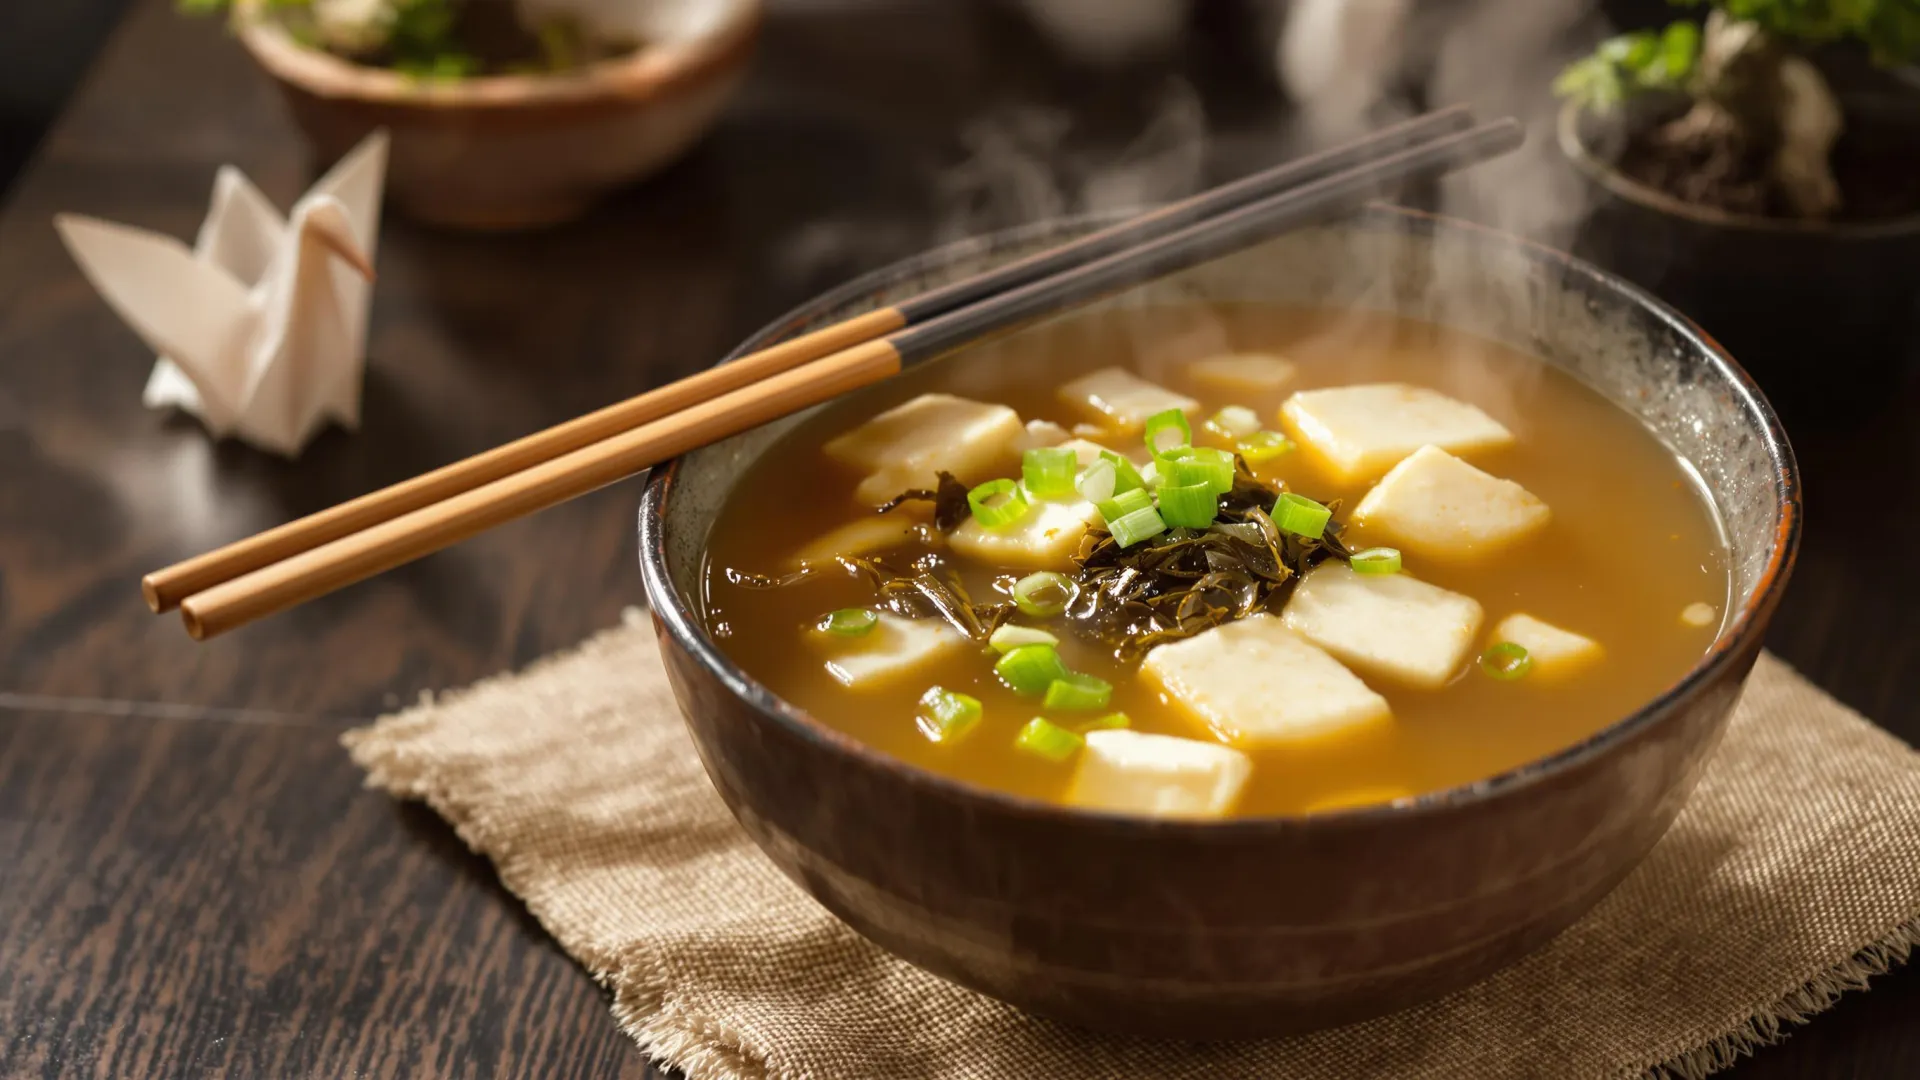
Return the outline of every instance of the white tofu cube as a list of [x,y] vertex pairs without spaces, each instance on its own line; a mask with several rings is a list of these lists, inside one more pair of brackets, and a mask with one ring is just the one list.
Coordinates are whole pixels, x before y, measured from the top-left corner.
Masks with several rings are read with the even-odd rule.
[[1392,719],[1388,702],[1332,657],[1286,627],[1279,618],[1262,614],[1215,627],[1185,640],[1158,646],[1148,653],[1140,669],[1175,702],[1192,713],[1225,743],[1247,747],[1300,743],[1380,729]]
[[1000,529],[988,530],[971,516],[948,537],[953,552],[993,565],[1057,569],[1064,569],[1092,524],[1100,520],[1097,510],[1091,502],[1077,499],[1073,501],[1035,501],[1025,516],[1015,523]]
[[1557,677],[1574,673],[1602,658],[1605,650],[1598,642],[1523,613],[1516,613],[1500,621],[1493,629],[1489,637],[1489,643],[1511,642],[1526,649],[1531,663],[1529,677]]
[[1080,807],[1158,817],[1218,817],[1230,812],[1253,768],[1248,755],[1219,744],[1123,729],[1090,731],[1067,795],[1067,802]]
[[889,513],[862,518],[834,529],[804,545],[791,556],[789,566],[796,569],[808,565],[829,563],[842,556],[865,555],[902,545],[921,542],[931,529],[911,514],[907,506]]
[[1391,470],[1363,498],[1354,511],[1353,523],[1421,554],[1445,560],[1472,561],[1495,553],[1544,528],[1552,517],[1548,505],[1517,483],[1490,475],[1436,447],[1423,447]]
[[943,620],[935,618],[911,619],[880,613],[876,626],[864,635],[850,638],[815,629],[807,635],[827,657],[825,665],[829,675],[846,687],[858,690],[886,684],[924,667],[943,655],[968,647],[970,638]]
[[1354,385],[1299,392],[1288,398],[1280,413],[1291,434],[1336,472],[1342,482],[1358,482],[1377,477],[1426,444],[1461,454],[1508,446],[1514,439],[1507,429],[1478,408],[1428,389],[1400,383]]
[[1068,430],[1056,423],[1044,420],[1033,420],[1027,422],[1021,435],[1014,440],[1011,448],[1016,453],[1022,453],[1029,449],[1052,447],[1067,441],[1070,436]]
[[1110,448],[1084,438],[1075,437],[1057,445],[1075,451],[1079,469],[1084,469],[1100,458],[1102,452],[1110,452]]
[[1269,394],[1281,389],[1293,381],[1297,369],[1294,363],[1280,356],[1248,353],[1223,355],[1200,360],[1190,365],[1189,374],[1195,381],[1210,388],[1229,393],[1252,394]]
[[1199,408],[1197,401],[1145,380],[1122,368],[1109,366],[1062,385],[1057,393],[1062,401],[1095,417],[1112,429],[1123,433],[1139,431],[1149,417],[1169,409],[1178,409],[1190,414]]
[[924,394],[885,412],[828,442],[823,449],[833,460],[872,473],[855,491],[859,501],[876,506],[906,489],[933,487],[939,471],[949,471],[970,484],[991,478],[987,474],[1025,432],[1017,413],[1009,407],[984,403],[945,394]]
[[1453,677],[1470,651],[1483,619],[1482,605],[1472,599],[1403,574],[1375,575],[1355,573],[1344,561],[1330,560],[1313,569],[1296,587],[1282,615],[1285,625],[1354,668],[1421,688],[1438,689]]

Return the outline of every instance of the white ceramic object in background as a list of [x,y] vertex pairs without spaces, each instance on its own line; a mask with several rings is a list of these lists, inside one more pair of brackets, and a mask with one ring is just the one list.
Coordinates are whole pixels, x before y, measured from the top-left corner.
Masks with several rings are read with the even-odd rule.
[[350,429],[358,426],[373,262],[377,248],[388,139],[377,131],[334,167],[284,217],[239,170],[225,165],[217,175],[211,207],[192,250],[173,237],[73,214],[56,217],[56,228],[91,283],[158,356],[143,399],[150,408],[178,408],[198,416],[215,437],[232,437],[292,457],[330,420]]
[[530,227],[576,218],[607,192],[655,172],[683,154],[714,122],[745,73],[760,22],[760,0],[522,0],[528,12],[565,11],[644,42],[634,53],[563,74],[486,76],[450,81],[418,80],[384,69],[361,66],[296,43],[272,19],[262,17],[263,0],[242,0],[238,28],[240,39],[261,67],[278,82],[298,122],[323,159],[340,153],[376,127],[393,132],[390,193],[399,208],[413,218],[450,227],[486,229]]

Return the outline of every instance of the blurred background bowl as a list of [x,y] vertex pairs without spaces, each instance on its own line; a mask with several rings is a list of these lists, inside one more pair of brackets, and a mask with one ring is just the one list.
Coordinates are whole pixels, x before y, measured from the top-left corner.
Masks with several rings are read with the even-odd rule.
[[[1741,689],[1791,569],[1801,524],[1798,468],[1775,416],[1745,373],[1694,325],[1624,281],[1553,250],[1461,222],[1381,207],[1340,225],[1305,230],[1146,285],[1108,305],[1218,300],[1371,308],[1441,323],[1505,342],[1568,372],[1639,419],[1698,471],[1728,530],[1734,607],[1711,651],[1670,691],[1577,746],[1493,778],[1392,806],[1307,816],[1205,822],[1143,819],[1059,808],[941,777],[877,752],[815,721],[745,673],[706,632],[701,585],[708,534],[734,481],[805,413],[702,449],[652,472],[640,511],[640,559],[669,677],[709,776],[746,831],[784,872],[865,937],[929,971],[1035,1013],[1109,1031],[1186,1038],[1266,1035],[1336,1025],[1390,1012],[1465,986],[1537,948],[1579,918],[1642,859],[1682,809]],[[741,346],[741,353],[1023,254],[1082,225],[1057,223],[972,241],[866,276],[801,308]]]
[[392,132],[388,193],[393,204],[416,220],[464,229],[510,229],[552,224],[576,217],[612,190],[647,176],[677,159],[712,125],[745,74],[760,24],[760,0],[642,0],[648,30],[641,48],[626,56],[561,74],[486,76],[444,81],[426,80],[352,63],[297,43],[252,0],[243,6],[237,32],[249,53],[277,82],[322,165],[330,164],[376,127]]

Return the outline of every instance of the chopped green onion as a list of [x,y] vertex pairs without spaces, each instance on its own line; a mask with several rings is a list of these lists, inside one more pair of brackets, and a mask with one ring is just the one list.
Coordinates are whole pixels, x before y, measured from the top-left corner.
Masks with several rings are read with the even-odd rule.
[[1532,662],[1527,650],[1518,644],[1510,642],[1502,642],[1489,647],[1480,657],[1480,666],[1488,675],[1503,681],[1516,680],[1526,675],[1531,668]]
[[1168,527],[1205,529],[1213,522],[1218,506],[1218,494],[1206,482],[1178,486],[1164,484],[1159,490],[1159,514]]
[[[1192,445],[1192,429],[1187,417],[1179,408],[1173,408],[1156,414],[1146,420],[1144,427],[1144,441],[1150,452],[1157,458],[1178,447]],[[1171,434],[1174,438],[1162,438]]]
[[1225,494],[1233,489],[1234,466],[1232,456],[1224,451],[1211,448],[1194,448],[1188,447],[1171,452],[1160,461],[1159,482],[1163,487],[1204,484],[1216,494]]
[[1296,449],[1295,444],[1282,433],[1269,430],[1258,431],[1242,440],[1237,445],[1238,452],[1251,463],[1260,463],[1286,455]]
[[1118,487],[1117,471],[1111,462],[1103,459],[1097,459],[1081,472],[1074,485],[1082,498],[1097,504],[1112,498]]
[[1116,474],[1115,495],[1147,486],[1141,474],[1129,460],[1111,451],[1101,451],[1100,460],[1112,464]]
[[1059,726],[1043,718],[1036,717],[1023,726],[1015,741],[1016,748],[1055,763],[1064,762],[1075,754],[1084,744],[1083,736]]
[[1138,542],[1159,535],[1167,529],[1166,523],[1155,509],[1150,506],[1126,513],[1117,518],[1108,521],[1108,529],[1121,548],[1129,547]]
[[928,690],[919,700],[916,716],[917,726],[930,741],[937,743],[954,742],[971,732],[983,716],[983,706],[978,699],[936,685]]
[[1144,509],[1150,509],[1153,505],[1153,496],[1144,488],[1135,488],[1116,494],[1113,498],[1097,503],[1096,507],[1099,511],[1104,521],[1110,523],[1128,514]]
[[1111,684],[1095,676],[1077,673],[1071,673],[1051,682],[1047,688],[1043,704],[1046,708],[1085,711],[1105,708],[1110,702],[1113,688]]
[[1400,550],[1388,547],[1375,547],[1353,553],[1349,561],[1353,571],[1360,574],[1379,575],[1398,574],[1403,566]]
[[989,639],[989,644],[994,650],[1003,654],[1021,646],[1038,644],[1052,646],[1057,646],[1059,639],[1053,634],[1037,628],[1005,624],[994,630]]
[[1239,438],[1248,436],[1260,429],[1259,415],[1253,410],[1241,405],[1228,405],[1218,412],[1206,423],[1209,429],[1226,438]]
[[834,611],[820,618],[816,624],[816,628],[827,633],[844,637],[860,637],[872,632],[878,623],[878,616],[873,610],[862,608],[847,608]]
[[1287,492],[1280,495],[1273,508],[1270,516],[1281,531],[1314,539],[1321,538],[1332,512],[1325,506],[1298,494]]
[[[983,528],[991,530],[1004,528],[1020,520],[1031,508],[1025,493],[1015,481],[1003,478],[984,483],[970,490],[967,497],[970,509]],[[1002,496],[997,502],[990,501]]]
[[1078,462],[1075,450],[1063,447],[1026,449],[1022,459],[1022,476],[1025,488],[1032,494],[1041,498],[1066,498],[1075,494],[1074,477]]
[[1111,729],[1123,729],[1130,728],[1131,724],[1130,717],[1124,712],[1114,712],[1082,723],[1078,726],[1082,732]]
[[1006,685],[1017,693],[1035,697],[1043,696],[1052,682],[1067,675],[1068,671],[1054,646],[1046,644],[1030,644],[1016,647],[1004,654],[994,665],[995,672]]
[[1077,585],[1062,573],[1043,571],[1026,576],[1015,583],[1012,593],[1015,604],[1023,612],[1034,617],[1050,617],[1062,614],[1077,594]]

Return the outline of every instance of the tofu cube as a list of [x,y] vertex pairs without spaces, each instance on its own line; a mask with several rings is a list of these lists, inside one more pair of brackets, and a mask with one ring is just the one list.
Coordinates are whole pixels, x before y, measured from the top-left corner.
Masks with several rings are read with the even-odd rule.
[[908,488],[933,487],[939,471],[947,471],[970,483],[990,478],[987,474],[1026,431],[1012,408],[931,392],[914,398],[829,441],[824,448],[830,459],[871,473],[856,489],[857,499],[875,506]]
[[1330,467],[1341,482],[1355,483],[1378,477],[1423,446],[1432,445],[1460,454],[1505,447],[1514,441],[1510,431],[1476,407],[1428,389],[1401,383],[1354,385],[1294,393],[1282,407],[1281,416],[1290,433]]
[[1551,517],[1550,507],[1516,482],[1492,476],[1438,448],[1425,446],[1391,469],[1363,498],[1354,511],[1353,523],[1423,555],[1460,562],[1473,561],[1495,553],[1546,527]]
[[845,637],[814,629],[808,636],[827,657],[825,665],[829,674],[843,686],[858,690],[887,684],[924,667],[943,655],[968,647],[971,639],[943,620],[935,618],[911,619],[882,613],[872,631],[857,637]]
[[970,516],[947,540],[955,553],[993,565],[1057,569],[1065,568],[1092,524],[1099,521],[1098,511],[1091,502],[1077,499],[1073,501],[1036,501],[1022,519],[1004,528],[988,530]]
[[1022,453],[1026,450],[1056,446],[1068,440],[1070,436],[1068,430],[1056,423],[1044,420],[1033,420],[1027,422],[1022,433],[1012,444],[1012,450],[1016,453]]
[[1375,575],[1355,573],[1344,561],[1327,561],[1312,570],[1296,587],[1281,616],[1286,626],[1346,663],[1362,671],[1424,689],[1438,689],[1453,677],[1471,650],[1483,618],[1482,606],[1475,600],[1403,574]]
[[902,545],[921,542],[931,529],[905,507],[890,513],[863,518],[834,529],[804,545],[789,558],[788,566],[795,569],[805,566],[828,563],[842,556],[865,555]]
[[1062,385],[1057,393],[1062,401],[1086,413],[1118,432],[1128,433],[1140,430],[1149,417],[1169,409],[1178,409],[1190,414],[1199,408],[1197,401],[1145,380],[1122,368],[1109,366]]
[[1383,729],[1392,720],[1388,703],[1335,659],[1286,627],[1278,617],[1260,614],[1209,629],[1193,637],[1153,648],[1142,663],[1141,671],[1179,705],[1193,714],[1225,743],[1245,747],[1296,744]]
[[1490,643],[1510,642],[1526,649],[1531,662],[1530,677],[1558,677],[1574,673],[1603,658],[1604,649],[1598,642],[1523,613],[1516,613],[1500,621],[1493,629],[1489,638]]
[[1195,361],[1188,369],[1190,377],[1204,386],[1229,393],[1254,394],[1269,394],[1281,389],[1293,381],[1297,369],[1294,363],[1280,356],[1248,353],[1223,355]]
[[1085,469],[1100,457],[1103,452],[1110,452],[1108,447],[1087,439],[1077,437],[1065,441],[1057,445],[1074,450],[1078,463],[1078,468]]
[[1123,729],[1090,731],[1067,795],[1068,803],[1086,808],[1161,817],[1221,817],[1231,810],[1252,770],[1252,761],[1245,753],[1214,743]]

